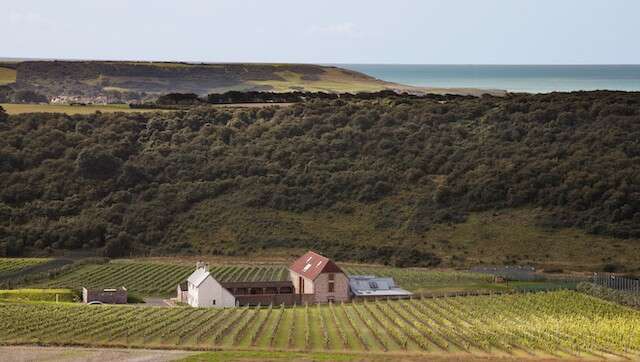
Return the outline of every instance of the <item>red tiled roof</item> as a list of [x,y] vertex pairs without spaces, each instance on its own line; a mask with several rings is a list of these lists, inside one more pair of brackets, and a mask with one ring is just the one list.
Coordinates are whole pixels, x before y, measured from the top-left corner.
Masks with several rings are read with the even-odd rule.
[[323,256],[312,251],[309,251],[292,263],[289,269],[297,273],[310,280],[314,280],[322,273],[342,273],[342,270],[331,260]]

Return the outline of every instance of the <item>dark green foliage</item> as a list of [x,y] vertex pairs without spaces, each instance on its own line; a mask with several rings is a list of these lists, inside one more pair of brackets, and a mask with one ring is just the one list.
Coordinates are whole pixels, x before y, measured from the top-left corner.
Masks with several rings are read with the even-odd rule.
[[156,102],[157,104],[162,105],[193,105],[197,104],[201,102],[197,94],[191,93],[171,93],[159,97]]
[[0,103],[7,103],[12,102],[14,92],[12,88],[8,86],[0,86]]
[[[382,213],[377,227],[402,229],[419,235],[435,225],[463,222],[469,212],[500,208],[541,207],[550,216],[537,222],[548,229],[575,226],[596,234],[640,238],[640,93],[591,92],[478,98],[418,99],[395,97],[350,101],[316,99],[282,108],[216,109],[203,107],[181,112],[71,116],[56,114],[28,114],[11,117],[0,126],[0,253],[19,254],[24,247],[101,249],[109,256],[148,252],[197,252],[202,249],[184,240],[193,208],[223,196],[230,207],[303,212],[349,209],[356,203],[373,203],[401,193],[413,195],[410,213]],[[299,239],[249,236],[233,239],[215,252],[241,253],[272,247],[313,247],[344,259],[373,260],[400,265],[437,265],[440,259],[426,252],[426,246],[390,241],[388,245],[354,245],[351,239],[313,246],[310,236]]]
[[[246,91],[248,92],[230,91],[220,94],[213,93],[207,96],[206,101],[212,104],[260,103],[292,103],[313,100],[336,100],[338,99],[347,101],[352,100],[371,100],[383,98],[404,99],[436,99],[440,100],[457,99],[465,98],[465,96],[428,94],[426,95],[399,94],[392,90],[385,90],[375,92],[343,93],[307,92],[298,91],[290,92]],[[192,97],[188,94],[171,94],[158,98],[158,104],[165,102],[173,102],[164,104],[180,104],[181,98]],[[474,98],[470,96],[467,98]]]
[[81,176],[85,178],[104,179],[116,176],[119,172],[121,167],[122,161],[109,152],[100,147],[92,147],[82,150],[78,155],[76,165],[78,172]]
[[14,93],[13,98],[13,102],[18,103],[47,103],[48,101],[47,97],[34,91],[30,90],[19,90]]

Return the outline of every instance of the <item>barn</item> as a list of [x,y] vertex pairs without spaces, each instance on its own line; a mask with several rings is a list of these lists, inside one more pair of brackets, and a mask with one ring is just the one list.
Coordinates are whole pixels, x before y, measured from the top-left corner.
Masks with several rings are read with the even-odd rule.
[[296,295],[300,304],[309,303],[324,303],[332,301],[349,301],[349,280],[346,274],[330,259],[312,251],[309,251],[292,263],[289,268],[290,275]]

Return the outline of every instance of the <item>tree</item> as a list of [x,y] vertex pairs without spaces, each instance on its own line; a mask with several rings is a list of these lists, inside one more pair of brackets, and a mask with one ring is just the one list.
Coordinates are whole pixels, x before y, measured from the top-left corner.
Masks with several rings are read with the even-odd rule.
[[119,172],[122,164],[122,160],[116,157],[111,153],[99,146],[95,146],[84,150],[79,153],[76,162],[77,171],[79,172],[82,177],[93,179],[106,179],[116,176]]
[[47,97],[34,91],[30,90],[20,90],[15,93],[13,97],[14,102],[19,103],[47,103],[48,101]]
[[4,109],[4,108],[0,106],[0,122],[3,122],[7,120],[8,119],[8,115]]

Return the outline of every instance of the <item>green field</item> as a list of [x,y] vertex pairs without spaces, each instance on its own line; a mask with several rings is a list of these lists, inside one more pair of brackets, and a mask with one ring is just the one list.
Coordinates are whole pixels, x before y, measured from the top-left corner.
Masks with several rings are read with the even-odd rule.
[[4,67],[0,67],[0,85],[10,84],[15,82],[16,80],[16,70],[9,68]]
[[309,80],[305,79],[304,74],[288,71],[276,72],[275,74],[283,80],[260,80],[248,81],[247,84],[256,85],[267,86],[276,92],[284,92],[302,90],[309,92],[349,92],[353,93],[362,92],[374,92],[389,88],[384,82],[370,78],[353,76],[351,73],[332,68],[328,68],[316,79]]
[[12,273],[26,268],[47,262],[50,259],[42,258],[0,258],[0,275],[8,273]]
[[640,312],[573,292],[554,292],[514,295],[421,299],[312,306],[214,309],[116,306],[91,306],[60,303],[0,303],[0,342],[22,344],[108,346],[159,348],[239,349],[319,351],[446,353],[461,353],[467,355],[526,357],[539,356],[607,358],[624,356],[631,359],[640,358]]
[[12,289],[10,290],[0,290],[0,299],[13,300],[37,301],[62,302],[73,302],[78,299],[78,295],[73,291],[69,289]]

